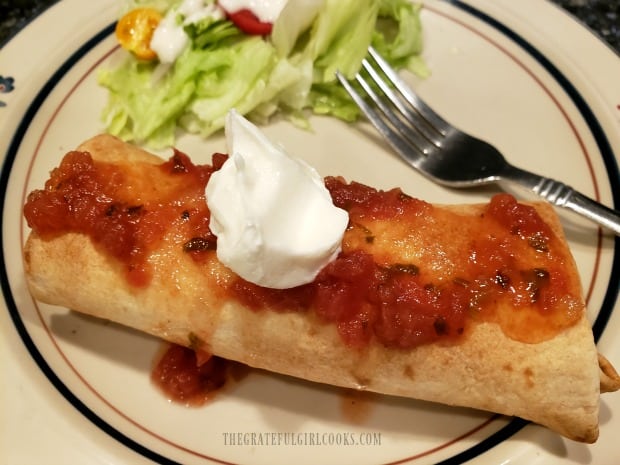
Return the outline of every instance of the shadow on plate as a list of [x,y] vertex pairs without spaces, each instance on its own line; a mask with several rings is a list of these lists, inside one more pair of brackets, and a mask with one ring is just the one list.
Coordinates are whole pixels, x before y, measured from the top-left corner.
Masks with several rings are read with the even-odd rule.
[[[257,369],[249,368],[248,373],[225,388],[204,406],[191,408],[207,410],[211,404],[219,400],[240,402],[256,412],[273,431],[301,431],[314,422],[338,425],[343,428],[362,429],[366,431],[379,431],[389,436],[440,438],[450,441],[457,437],[473,434],[484,429],[485,435],[499,429],[510,420],[491,413],[415,400],[352,390],[302,380]],[[51,314],[50,321],[50,330],[60,343],[81,351],[86,351],[113,362],[142,372],[148,378],[153,363],[161,352],[163,343],[159,339],[115,323],[73,312]]]

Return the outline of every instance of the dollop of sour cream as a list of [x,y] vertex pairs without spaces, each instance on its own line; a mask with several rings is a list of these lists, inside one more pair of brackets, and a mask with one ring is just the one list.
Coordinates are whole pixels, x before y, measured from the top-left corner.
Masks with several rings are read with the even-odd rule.
[[234,13],[243,10],[250,10],[261,22],[272,23],[277,19],[288,0],[218,0],[219,5],[225,10],[230,13]]
[[208,206],[211,213],[210,228],[217,237],[217,257],[225,265],[244,279],[260,286],[279,289],[290,288],[311,282],[323,267],[336,258],[341,249],[341,241],[348,223],[348,213],[335,206],[321,176],[308,164],[290,156],[281,148],[275,145],[255,126],[237,112],[232,110],[228,113],[225,128],[229,157],[220,170],[212,174],[205,191]]

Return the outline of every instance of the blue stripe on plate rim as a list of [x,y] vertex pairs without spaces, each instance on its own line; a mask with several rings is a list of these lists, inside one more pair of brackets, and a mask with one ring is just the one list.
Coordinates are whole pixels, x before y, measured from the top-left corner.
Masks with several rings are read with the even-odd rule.
[[[504,24],[478,9],[460,0],[442,0],[488,24],[508,38],[534,58],[541,66],[545,68],[572,100],[584,119],[595,140],[604,162],[610,184],[614,205],[620,205],[620,175],[616,158],[605,133],[589,105],[567,77],[541,52],[524,38]],[[31,338],[21,318],[10,288],[4,253],[0,272],[0,283],[8,310],[17,331],[30,354],[38,366],[55,388],[84,416],[103,431],[127,447],[147,458],[163,465],[182,465],[144,446],[122,433],[97,415],[74,394],[69,389],[49,366]],[[0,200],[4,210],[8,181],[14,160],[29,125],[48,96],[63,76],[85,55],[100,42],[114,32],[114,22],[103,29],[80,47],[56,70],[29,105],[12,139],[6,154],[0,176]],[[616,283],[620,282],[620,238],[616,236],[609,284],[593,327],[594,338],[598,342],[611,316],[619,291]],[[504,427],[472,447],[438,463],[438,465],[455,465],[473,459],[508,439],[529,423],[516,417]],[[4,243],[3,232],[0,232],[0,241]]]

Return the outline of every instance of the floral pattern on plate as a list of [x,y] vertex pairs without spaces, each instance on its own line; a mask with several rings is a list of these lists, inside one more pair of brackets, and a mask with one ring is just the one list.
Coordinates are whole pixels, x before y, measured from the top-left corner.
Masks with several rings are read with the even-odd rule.
[[[2,75],[0,75],[0,93],[8,93],[14,90],[14,78],[10,77],[6,77]],[[0,100],[0,107],[3,107],[7,105],[4,101]]]

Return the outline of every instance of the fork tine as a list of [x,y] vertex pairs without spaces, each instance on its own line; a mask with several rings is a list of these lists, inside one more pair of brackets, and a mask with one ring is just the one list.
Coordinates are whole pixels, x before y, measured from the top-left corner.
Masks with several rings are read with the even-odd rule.
[[[417,145],[428,145],[428,141],[440,148],[443,135],[433,126],[413,107],[399,95],[399,91],[390,86],[385,80],[385,75],[380,74],[366,58],[362,62],[362,67],[368,74],[384,95],[389,99],[412,129],[418,134],[424,138],[426,142],[416,142]],[[371,95],[371,96],[378,104],[380,102]],[[388,116],[385,109],[382,108],[383,112]],[[416,135],[414,141],[417,141],[418,137]],[[372,90],[368,91],[370,95]]]
[[[413,108],[400,98],[396,92],[373,67],[367,59],[363,59],[362,64],[363,68],[374,82],[397,109],[407,123],[405,127],[402,122],[398,124],[393,121],[390,110],[383,106],[383,102],[369,86],[366,90],[371,97],[380,107],[393,124],[398,127],[400,132],[405,133],[419,147],[427,154],[435,148],[429,146],[428,141],[437,147],[441,147],[442,135],[436,128],[430,125],[428,121]],[[359,81],[361,77],[358,72],[357,80]],[[419,139],[421,135],[425,140]]]
[[443,136],[450,132],[452,126],[448,123],[422,100],[400,77],[398,74],[371,45],[368,49],[370,55],[381,70],[399,92],[407,101],[425,120],[429,126]]
[[[374,109],[355,89],[343,74],[336,70],[336,76],[347,92],[373,125],[391,146],[405,159],[414,167],[418,167],[425,157],[423,154],[419,153],[418,149],[412,145],[406,137],[393,129],[383,118],[380,112]],[[367,91],[368,87],[367,83],[360,82],[363,86],[364,90]]]
[[[397,100],[396,96],[388,97],[389,100],[383,98],[378,95],[359,72],[355,78],[362,88],[370,98],[377,106],[395,130],[403,136],[412,144],[412,148],[425,155],[429,154],[436,149],[421,130],[417,126],[407,119],[410,115],[402,112],[400,107],[396,105],[396,111],[388,104],[393,98]],[[382,87],[386,87],[386,84],[382,82]],[[399,102],[401,107],[403,102]],[[401,111],[400,115],[397,111]],[[376,84],[378,82],[373,80]]]

